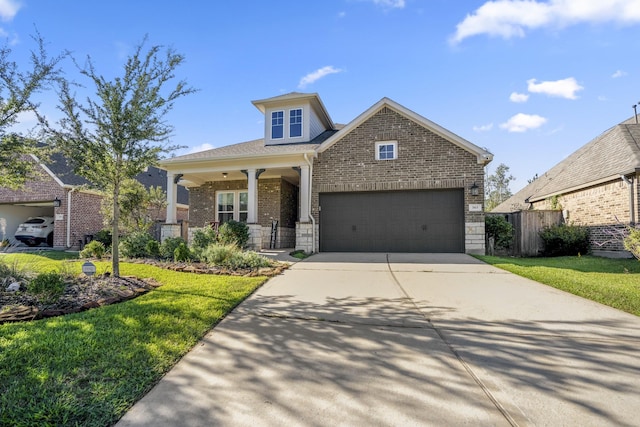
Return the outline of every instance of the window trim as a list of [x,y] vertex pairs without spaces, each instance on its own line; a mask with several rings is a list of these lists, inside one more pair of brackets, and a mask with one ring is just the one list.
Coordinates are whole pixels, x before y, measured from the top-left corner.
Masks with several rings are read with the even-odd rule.
[[241,189],[239,190],[224,190],[216,191],[215,196],[215,217],[216,221],[222,223],[220,220],[220,213],[229,213],[229,211],[219,211],[219,196],[222,194],[233,194],[233,207],[232,216],[233,220],[237,221],[241,221],[240,216],[244,213],[248,215],[248,205],[246,210],[240,210],[240,194],[245,193],[248,195],[248,189]]
[[[296,108],[289,108],[288,122],[289,138],[293,139],[302,138],[304,135],[304,110],[301,106]],[[291,132],[292,126],[294,123],[292,123],[292,112],[294,112],[295,111],[299,111],[300,113],[299,117],[300,121],[299,124],[300,126],[300,135],[296,136],[292,136]]]
[[[272,111],[271,112],[271,135],[270,135],[272,140],[279,140],[284,139],[285,135],[285,123],[286,119],[284,110],[274,110]],[[277,113],[282,113],[282,115],[280,119],[281,123],[275,126],[277,126],[281,127],[282,131],[282,136],[280,137],[275,137],[273,136],[274,132],[274,114],[276,114]]]
[[[395,160],[398,158],[398,154],[397,141],[380,141],[375,143],[375,160],[384,161],[391,160]],[[380,147],[383,146],[392,146],[393,148],[393,156],[390,158],[380,158]]]

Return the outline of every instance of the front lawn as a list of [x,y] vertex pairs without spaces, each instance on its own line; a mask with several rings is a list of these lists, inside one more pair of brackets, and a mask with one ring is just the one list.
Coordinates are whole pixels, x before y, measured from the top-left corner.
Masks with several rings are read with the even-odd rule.
[[536,281],[609,306],[640,316],[640,262],[634,259],[612,259],[589,256],[573,257],[538,258],[513,258],[489,256],[477,256],[481,260],[497,267]]
[[[0,425],[23,426],[71,425],[94,426],[112,425],[138,400],[223,317],[267,279],[263,277],[252,278],[204,275],[171,271],[148,265],[121,263],[121,274],[154,279],[163,285],[159,288],[133,300],[71,315],[35,321],[0,325]],[[4,255],[7,261],[37,265],[39,270],[52,270],[63,264],[65,269],[79,271],[81,262],[57,261],[32,255]],[[109,263],[97,262],[98,273],[109,270]]]

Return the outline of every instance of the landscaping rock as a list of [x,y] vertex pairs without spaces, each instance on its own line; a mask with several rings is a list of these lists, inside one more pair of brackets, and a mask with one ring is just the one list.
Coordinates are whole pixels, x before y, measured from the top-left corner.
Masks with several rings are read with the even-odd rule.
[[8,292],[16,292],[20,290],[20,284],[21,283],[15,282],[11,283],[6,289]]
[[95,278],[77,277],[72,283],[68,283],[63,295],[55,303],[40,301],[36,296],[23,292],[0,292],[0,323],[30,320],[69,314],[120,302],[134,298],[160,286],[158,282],[150,280],[149,282],[132,277],[122,277],[118,278],[103,275]]

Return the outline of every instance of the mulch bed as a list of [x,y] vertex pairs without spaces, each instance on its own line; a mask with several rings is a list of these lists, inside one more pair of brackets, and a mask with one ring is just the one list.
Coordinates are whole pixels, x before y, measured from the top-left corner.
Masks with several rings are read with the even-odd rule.
[[55,303],[48,302],[43,298],[24,292],[0,292],[0,323],[33,320],[75,313],[128,300],[134,298],[160,286],[160,284],[152,279],[140,279],[133,277],[120,277],[102,276],[92,278],[81,276],[68,283],[62,296]]
[[[17,292],[0,291],[0,323],[27,321],[75,313],[128,300],[134,298],[161,285],[152,279],[139,279],[135,277],[114,277],[107,275],[91,278],[84,276],[79,276],[67,285],[64,293],[56,302],[52,303],[23,291]],[[276,276],[289,266],[284,263],[279,263],[272,267],[256,269],[236,270],[223,269],[202,264],[192,263],[171,263],[152,260],[144,260],[134,261],[128,260],[132,262],[148,264],[172,270],[201,274],[227,275],[248,277],[261,276]]]

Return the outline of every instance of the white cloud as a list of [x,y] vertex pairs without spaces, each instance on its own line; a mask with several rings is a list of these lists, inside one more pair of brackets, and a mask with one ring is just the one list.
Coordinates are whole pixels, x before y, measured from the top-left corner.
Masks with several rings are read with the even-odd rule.
[[460,42],[466,38],[483,34],[509,39],[513,37],[524,37],[527,30],[549,27],[560,28],[581,23],[600,23],[611,22],[630,25],[640,23],[640,2],[636,0],[553,0],[545,1],[519,0],[496,0],[486,2],[471,14],[467,15],[463,21],[457,24],[455,33],[450,40],[454,44]]
[[491,123],[487,124],[478,126],[473,126],[473,128],[472,129],[476,132],[485,132],[490,131],[493,127],[493,123]]
[[381,6],[387,8],[398,8],[400,9],[405,7],[405,0],[372,0],[372,2],[376,5]]
[[14,18],[21,6],[20,2],[13,0],[0,0],[0,18],[4,21],[10,21]]
[[618,70],[610,76],[613,78],[618,78],[626,76],[628,73],[622,70]]
[[538,128],[548,121],[547,119],[541,116],[537,115],[531,115],[522,113],[518,113],[510,118],[508,121],[500,125],[500,128],[505,129],[509,132],[525,132],[529,130]]
[[340,11],[342,12],[339,12],[337,16],[339,17],[337,18],[344,18],[346,16],[346,12],[344,11]]
[[528,101],[530,95],[513,92],[510,96],[510,101],[516,103],[523,103]]
[[577,99],[576,92],[585,89],[578,84],[574,77],[564,79],[555,81],[543,81],[538,83],[536,79],[531,79],[527,81],[528,87],[528,91],[532,93],[541,93],[553,97],[560,97],[568,99]]
[[302,77],[299,83],[298,88],[302,89],[320,79],[328,75],[342,72],[343,70],[336,68],[332,66],[326,66],[321,68]]

